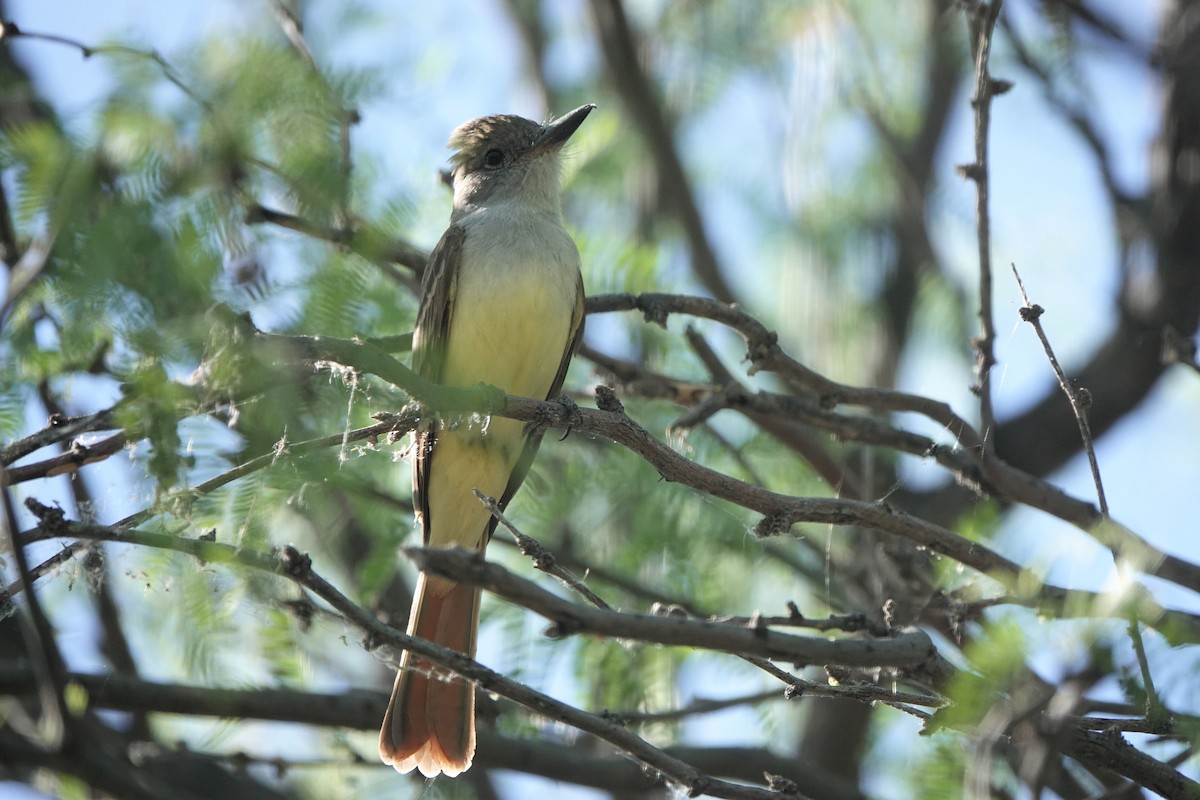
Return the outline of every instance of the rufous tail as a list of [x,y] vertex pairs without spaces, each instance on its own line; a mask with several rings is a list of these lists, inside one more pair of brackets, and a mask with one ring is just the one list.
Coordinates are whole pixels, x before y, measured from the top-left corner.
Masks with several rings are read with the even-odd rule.
[[[444,774],[453,777],[470,768],[475,750],[474,689],[470,682],[410,652],[405,650],[382,726],[379,746],[381,759],[403,774],[418,769],[426,778]],[[423,638],[474,658],[479,618],[480,594],[479,588],[420,573],[408,628],[409,635]]]

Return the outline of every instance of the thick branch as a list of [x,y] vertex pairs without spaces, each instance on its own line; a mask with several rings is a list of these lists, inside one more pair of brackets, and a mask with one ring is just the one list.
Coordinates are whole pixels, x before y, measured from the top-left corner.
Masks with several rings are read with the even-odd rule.
[[[388,697],[383,692],[354,691],[335,694],[284,689],[225,689],[190,686],[142,680],[121,675],[70,673],[68,679],[85,690],[90,708],[135,712],[278,721],[375,732]],[[484,727],[477,732],[480,740],[475,762],[481,766],[514,770],[620,794],[646,792],[662,783],[626,757],[588,752],[580,747],[546,740],[512,739]],[[764,770],[793,777],[804,794],[836,800],[861,800],[862,794],[823,772],[817,764],[799,764],[754,748],[667,748],[674,756],[692,763],[704,763],[709,772],[744,781],[760,781]],[[0,696],[19,696],[35,689],[35,673],[26,666],[4,665],[0,667]],[[725,706],[715,701],[708,710],[717,710]]]
[[[572,603],[465,550],[430,548],[405,548],[405,553],[423,570],[477,586],[539,614],[554,623],[551,636],[564,636],[580,633],[740,654],[751,654],[798,664],[836,665],[850,667],[887,666],[901,668],[918,667],[940,659],[929,637],[921,631],[904,632],[885,639],[832,639],[783,633],[759,626],[746,626],[692,619],[683,616],[634,614]],[[950,667],[944,664],[945,677],[949,677]]]

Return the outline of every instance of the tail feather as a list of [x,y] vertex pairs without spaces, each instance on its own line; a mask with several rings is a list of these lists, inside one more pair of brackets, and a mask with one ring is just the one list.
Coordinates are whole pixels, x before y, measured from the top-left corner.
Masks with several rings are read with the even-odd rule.
[[[469,682],[406,650],[403,656],[380,734],[380,756],[402,774],[417,769],[427,778],[443,774],[453,777],[470,767],[475,750],[474,689]],[[423,638],[473,657],[476,649],[480,596],[478,588],[438,578],[429,578],[423,572],[419,578],[408,628],[409,635]]]

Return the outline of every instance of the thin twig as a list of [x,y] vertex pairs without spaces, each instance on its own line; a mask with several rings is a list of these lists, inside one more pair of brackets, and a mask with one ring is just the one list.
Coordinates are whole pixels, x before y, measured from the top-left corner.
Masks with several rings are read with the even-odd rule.
[[1146,652],[1145,646],[1139,623],[1136,617],[1131,616],[1127,626],[1133,647],[1146,694],[1146,714],[1149,719],[1155,721],[1163,719],[1167,716],[1164,705],[1161,701],[1156,689]]
[[976,188],[977,244],[979,267],[979,315],[981,332],[973,341],[976,352],[976,383],[974,389],[979,396],[983,454],[989,456],[993,453],[996,423],[991,392],[990,374],[995,362],[994,348],[995,332],[993,314],[993,284],[991,260],[988,141],[990,126],[991,103],[994,96],[1010,88],[1010,84],[994,81],[989,73],[989,61],[994,28],[1002,6],[1002,0],[975,0],[968,11],[968,25],[975,68],[975,83],[971,102],[974,109],[974,162],[960,168],[960,174],[974,181]]
[[[834,686],[808,681],[780,670],[764,658],[738,653],[744,660],[782,680],[789,686],[789,698],[807,694],[815,696],[848,697],[865,701],[879,701],[898,708],[908,705],[942,706],[945,701],[940,698],[892,692],[868,683]],[[521,532],[503,515],[494,499],[475,489],[474,493],[496,520],[513,534],[520,552],[530,558],[538,569],[559,579],[563,584],[577,592],[596,608],[607,611],[613,611],[612,607],[569,572],[558,564],[556,558],[531,537]],[[798,613],[777,619],[761,617],[746,619],[734,617],[710,617],[706,622],[764,631],[772,624],[810,627],[823,631],[848,628],[850,618],[820,621],[803,619]],[[862,629],[855,617],[854,627],[857,631]],[[676,616],[673,610],[665,616]],[[625,717],[618,715],[625,722]]]
[[61,45],[77,50],[86,59],[96,56],[125,55],[148,61],[157,66],[165,78],[207,111],[213,111],[211,104],[192,89],[170,63],[158,51],[142,49],[122,44],[88,45],[76,39],[62,35],[22,30],[15,22],[5,21],[0,24],[0,34],[5,38],[21,38]]
[[[624,732],[606,720],[562,704],[482,667],[458,653],[406,635],[379,622],[371,612],[357,606],[312,571],[306,557],[287,547],[280,558],[245,549],[181,536],[119,529],[109,526],[62,523],[58,535],[122,542],[177,551],[195,556],[205,562],[235,564],[283,575],[308,589],[323,599],[348,622],[366,632],[373,641],[387,643],[396,651],[410,649],[480,684],[485,690],[494,692],[545,715],[592,733],[626,751],[643,763],[662,769],[661,752],[648,747],[642,740]],[[750,786],[740,793],[720,781],[713,789],[707,778],[682,762],[667,760],[663,774],[686,786],[702,786],[714,796],[737,798],[778,798]],[[869,691],[871,696],[857,698],[885,702],[902,698],[915,704],[927,699],[931,705],[941,703],[937,699],[899,693],[888,693],[877,687],[856,685],[848,688],[855,693]],[[452,551],[422,551],[449,557],[462,563],[465,554]],[[902,707],[902,703],[897,706],[908,713],[918,713],[915,709]],[[1081,727],[1096,727],[1096,722],[1082,722]],[[613,613],[577,607],[595,614]]]
[[578,578],[560,564],[554,555],[545,548],[535,539],[523,533],[504,515],[495,499],[486,495],[478,489],[472,489],[473,493],[489,512],[514,538],[515,543],[521,553],[529,558],[537,569],[558,579],[563,585],[579,594],[595,607],[607,610],[613,609],[607,602],[588,587]]
[[683,706],[665,711],[654,712],[632,711],[620,711],[608,712],[610,716],[627,724],[642,724],[672,722],[741,706],[753,706],[767,701],[783,699],[783,694],[777,689],[773,689],[724,699],[713,699],[696,697]]
[[123,449],[129,441],[125,433],[121,432],[90,445],[85,445],[77,440],[64,452],[50,458],[30,464],[8,468],[8,477],[10,484],[14,485],[31,480],[75,473],[84,466],[105,460]]
[[[650,434],[623,412],[579,408],[566,415],[560,404],[509,396],[489,387],[453,388],[431,384],[369,342],[325,337],[287,336],[255,332],[252,339],[304,363],[331,361],[376,375],[404,390],[429,407],[412,413],[450,415],[460,413],[495,414],[527,422],[540,420],[555,428],[572,426],[604,436],[642,456],[666,478],[765,515],[755,529],[763,536],[785,533],[796,523],[861,525],[894,534],[948,556],[968,566],[1025,588],[1038,583],[1018,565],[979,543],[971,541],[946,528],[882,504],[838,498],[802,498],[775,493],[692,462]],[[737,325],[759,325],[737,309],[700,298],[644,296],[610,296],[604,301],[614,306],[703,313],[735,320]],[[1114,524],[1104,528],[1120,546],[1135,544],[1149,574],[1160,574],[1159,565],[1168,563],[1161,553]],[[1140,618],[1160,625],[1164,610],[1142,591],[1128,599],[1141,608]],[[933,402],[918,397],[886,392],[874,398],[884,405],[922,406]],[[1037,594],[1036,602],[1059,608],[1070,593],[1046,585]],[[136,525],[155,512],[148,511],[129,519]],[[269,459],[264,459],[246,468],[257,469]]]
[[[693,351],[709,372],[712,381],[725,389],[707,398],[713,404],[712,413],[717,410],[716,403],[725,408],[733,408],[744,414],[763,430],[773,436],[803,459],[840,495],[864,499],[858,479],[839,458],[835,457],[814,432],[803,429],[791,416],[758,415],[736,407],[732,401],[745,396],[747,392],[743,385],[725,366],[718,355],[695,327],[689,324],[685,330],[686,339]],[[683,427],[687,420],[686,416],[672,424],[672,428]],[[765,485],[763,480],[755,479],[756,484]],[[747,465],[748,473],[754,475]]]
[[[214,688],[149,681],[121,675],[70,672],[67,679],[85,689],[92,708],[122,711],[288,722],[343,729],[377,731],[388,695],[367,689],[333,694],[272,688]],[[566,744],[554,729],[541,738],[513,738],[497,733],[489,726],[480,727],[476,766],[505,768],[629,796],[662,789],[659,778],[622,754],[594,746],[582,747],[576,737]],[[754,765],[774,760],[773,772],[787,775],[794,768],[797,780],[810,779],[815,787],[804,795],[861,798],[859,793],[846,789],[834,794],[819,792],[821,781],[831,781],[814,765],[772,757],[761,749],[742,748],[742,759],[726,757],[730,748],[673,747],[666,750],[691,763],[704,764],[712,772],[745,781],[761,780],[762,769]],[[36,690],[36,676],[29,666],[0,665],[0,695],[21,696]],[[228,754],[206,753],[188,747],[188,756],[214,757],[238,767],[260,762],[279,771],[316,762],[254,757],[243,750]],[[329,761],[344,768],[390,769],[375,757],[364,757],[349,746],[343,758]],[[614,723],[613,715],[598,715]],[[0,746],[0,756],[11,755]]]
[[[337,227],[324,226],[298,216],[267,207],[259,203],[250,201],[246,205],[245,222],[250,225],[267,223],[347,248],[376,266],[390,279],[398,284],[416,290],[429,255],[405,240],[394,239],[381,244],[362,234],[358,225],[354,220],[346,219]],[[409,269],[413,274],[409,275],[395,268],[392,264],[399,264]]]
[[639,600],[667,607],[679,608],[694,616],[702,617],[706,615],[698,610],[692,601],[681,597],[669,595],[661,589],[656,589],[642,584],[625,575],[597,564],[589,563],[575,553],[570,544],[571,534],[568,528],[563,537],[563,544],[558,547],[555,556],[565,567],[585,574],[591,580],[605,583]]
[[[1083,446],[1087,456],[1100,506],[1101,515],[1109,517],[1109,510],[1087,418],[1087,410],[1093,400],[1086,388],[1077,388],[1068,380],[1055,355],[1039,319],[1045,311],[1040,305],[1031,303],[1015,263],[1011,265],[1024,305],[1020,310],[1021,319],[1032,326],[1042,345],[1047,358],[1062,390],[1070,403],[1078,425]],[[1115,551],[1114,556],[1120,561],[1120,553]]]
[[0,465],[6,466],[44,447],[71,439],[85,433],[112,429],[114,425],[114,409],[110,408],[91,414],[70,418],[58,416],[52,416],[43,428],[0,449]]
[[[803,695],[850,698],[866,702],[878,701],[911,713],[916,713],[905,706],[916,705],[941,706],[946,703],[942,698],[890,691],[869,683],[838,685],[821,684],[794,676],[776,667],[764,658],[738,653],[742,659],[784,681],[789,687],[789,699]],[[606,611],[615,611],[609,604],[593,592],[577,578],[558,564],[556,558],[536,541],[519,530],[503,515],[494,499],[475,489],[474,494],[500,524],[509,530],[522,554],[530,557],[537,569],[558,578],[564,585],[578,593],[594,607]],[[744,619],[733,617],[707,619],[711,623],[763,630],[774,622],[766,618]],[[819,630],[845,629],[846,620],[840,620],[835,624],[823,624],[794,616],[776,619],[780,624],[815,628]],[[664,720],[678,716],[678,711],[656,716]],[[633,719],[618,713],[613,716],[627,723]],[[557,630],[561,630],[562,620],[556,620]],[[652,715],[646,715],[645,721],[652,721]],[[712,708],[728,707],[729,703]],[[632,635],[636,632],[626,628]]]
[[[1014,262],[1012,269],[1024,303],[1020,311],[1020,317],[1034,328],[1061,388],[1067,397],[1078,425],[1083,446],[1087,456],[1103,518],[1107,520],[1110,515],[1093,441],[1087,418],[1087,409],[1091,404],[1091,397],[1086,388],[1075,387],[1067,378],[1056,357],[1040,320],[1044,310],[1040,305],[1031,303],[1018,270]],[[1136,611],[1130,611],[1127,628],[1133,645],[1146,693],[1147,715],[1153,719],[1163,716],[1164,708],[1157,693],[1148,661]],[[1129,558],[1119,543],[1109,537],[1097,537],[1110,548],[1119,574],[1127,582],[1131,581]]]
[[[602,718],[561,702],[483,666],[465,655],[420,638],[412,637],[379,621],[372,612],[354,603],[313,570],[310,559],[293,548],[285,547],[277,555],[269,556],[214,543],[135,531],[122,532],[121,540],[150,544],[193,554],[205,559],[245,564],[277,574],[309,590],[339,613],[346,622],[364,632],[374,645],[386,644],[395,652],[408,650],[446,667],[485,690],[507,698],[538,713],[591,734],[621,750],[688,792],[738,800],[779,800],[780,794],[764,788],[740,785],[714,778],[691,765],[653,746],[634,734]],[[104,533],[104,527],[80,525],[72,527],[73,533]],[[456,555],[455,551],[441,550],[441,555]]]

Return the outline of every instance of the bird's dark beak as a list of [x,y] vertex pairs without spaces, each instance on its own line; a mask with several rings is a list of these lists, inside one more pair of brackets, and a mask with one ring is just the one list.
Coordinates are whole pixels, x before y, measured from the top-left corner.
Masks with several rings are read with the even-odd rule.
[[531,149],[531,155],[538,155],[544,152],[561,146],[571,137],[591,111],[595,108],[595,104],[590,103],[581,106],[544,126],[541,132],[534,142]]

